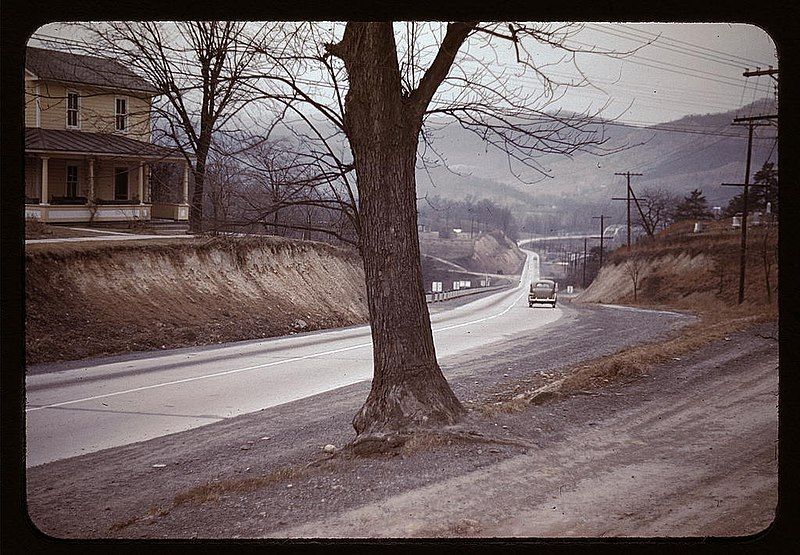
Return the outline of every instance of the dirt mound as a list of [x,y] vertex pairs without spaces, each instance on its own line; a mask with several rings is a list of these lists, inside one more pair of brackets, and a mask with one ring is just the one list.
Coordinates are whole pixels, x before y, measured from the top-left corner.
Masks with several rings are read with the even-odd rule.
[[475,240],[463,235],[446,239],[426,237],[420,237],[420,248],[423,255],[450,261],[461,266],[469,271],[494,274],[519,274],[526,257],[515,243],[506,237],[501,230],[488,233],[482,233]]
[[107,243],[30,245],[26,252],[26,363],[76,359],[132,351],[206,344],[280,335],[294,332],[350,325],[367,322],[363,268],[357,253],[321,243],[295,242],[278,238],[253,238],[245,239],[188,239]]
[[493,232],[488,234],[483,234],[475,241],[473,253],[466,267],[474,271],[491,273],[514,274],[520,273],[526,257],[513,241],[509,239],[501,232]]
[[[693,293],[697,288],[698,283],[708,284],[712,279],[715,266],[714,260],[708,255],[702,254],[692,256],[687,253],[681,253],[677,255],[670,254],[645,258],[641,261],[638,294],[655,301],[666,301],[671,296],[681,296],[685,293]],[[634,294],[633,280],[625,261],[617,264],[604,265],[596,280],[578,297],[579,301],[608,303],[623,302],[632,302]]]

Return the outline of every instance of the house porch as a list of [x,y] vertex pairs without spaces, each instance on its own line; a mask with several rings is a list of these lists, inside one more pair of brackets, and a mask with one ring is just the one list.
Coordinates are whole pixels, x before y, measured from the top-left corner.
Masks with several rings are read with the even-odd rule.
[[25,217],[53,223],[136,221],[149,220],[153,217],[187,221],[189,213],[188,196],[189,166],[183,161],[179,162],[182,166],[182,190],[177,202],[152,202],[151,196],[149,159],[139,157],[129,157],[50,153],[26,156],[25,173]]

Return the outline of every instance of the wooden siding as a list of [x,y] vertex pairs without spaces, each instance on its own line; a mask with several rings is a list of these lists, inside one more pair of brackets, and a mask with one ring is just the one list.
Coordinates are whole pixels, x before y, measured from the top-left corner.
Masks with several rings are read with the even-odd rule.
[[36,114],[36,81],[30,80],[25,80],[25,123],[26,127],[37,127]]
[[[87,132],[110,133],[119,133],[136,140],[151,142],[150,123],[150,97],[136,96],[123,91],[118,92],[79,86],[68,86],[61,83],[38,81],[40,88],[40,103],[41,109],[40,128],[66,130],[67,91],[79,92],[79,100],[80,130]],[[115,131],[115,99],[121,97],[128,98],[128,131],[124,133]],[[35,127],[35,82],[29,80],[30,85],[26,86],[26,126]]]

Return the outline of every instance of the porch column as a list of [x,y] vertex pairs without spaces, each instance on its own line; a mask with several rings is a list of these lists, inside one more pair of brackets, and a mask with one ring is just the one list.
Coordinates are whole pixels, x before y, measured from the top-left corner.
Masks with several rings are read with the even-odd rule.
[[94,164],[94,158],[89,157],[88,162],[88,192],[87,194],[89,203],[92,204],[95,202],[95,187]]
[[140,162],[138,166],[138,196],[140,204],[144,204],[144,164]]
[[151,173],[150,166],[145,166],[145,194],[147,203],[152,203],[152,192],[151,177]]
[[40,197],[40,204],[47,205],[49,204],[48,177],[48,165],[49,157],[45,157],[41,157],[42,165],[41,170]]
[[190,168],[188,163],[184,164],[183,180],[182,203],[184,204],[188,204],[188,189]]

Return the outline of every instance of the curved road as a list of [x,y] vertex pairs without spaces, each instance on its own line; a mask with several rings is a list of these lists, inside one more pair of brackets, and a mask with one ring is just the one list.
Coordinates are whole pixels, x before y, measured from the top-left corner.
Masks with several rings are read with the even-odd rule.
[[[370,331],[368,325],[262,340],[248,341],[208,347],[195,347],[87,361],[30,369],[26,381],[26,411],[27,467],[61,459],[174,433],[303,398],[358,382],[371,379],[373,370]],[[483,347],[516,334],[545,326],[559,319],[563,312],[559,309],[529,309],[525,298],[529,281],[539,278],[539,257],[527,250],[528,259],[518,285],[454,308],[434,312],[431,317],[437,354],[440,359]]]

